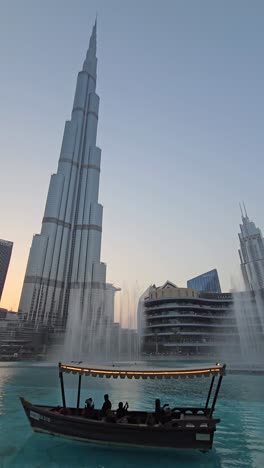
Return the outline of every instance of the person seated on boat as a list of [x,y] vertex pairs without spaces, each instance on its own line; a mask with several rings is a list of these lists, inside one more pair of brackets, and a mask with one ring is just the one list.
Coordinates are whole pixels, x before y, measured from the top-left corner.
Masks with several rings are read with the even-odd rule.
[[163,409],[165,415],[167,416],[171,416],[171,409],[169,405],[170,404],[164,404],[162,408],[162,411]]
[[168,404],[166,408],[164,408],[165,417],[166,416],[167,418],[171,418],[172,412],[172,411],[169,405]]
[[155,402],[155,419],[157,423],[159,423],[163,424],[171,420],[171,410],[168,403],[164,404],[161,408],[161,404],[160,399],[156,399]]
[[119,422],[124,418],[126,417],[128,406],[129,408],[127,401],[124,406],[123,403],[124,402],[119,402],[118,407],[118,409],[116,411],[116,417]]
[[82,416],[89,418],[92,418],[94,415],[94,404],[92,398],[87,398],[85,402],[85,407],[82,412]]
[[163,407],[161,407],[161,403],[160,399],[156,399],[155,402],[155,418],[157,423],[162,422],[163,422],[165,412],[164,411],[164,406],[166,406],[167,405],[163,405]]
[[167,407],[169,407],[169,404],[168,403],[164,404],[161,408],[161,403],[160,399],[156,399],[155,402],[155,413],[157,413],[157,414],[166,410]]
[[161,403],[160,399],[156,399],[155,402],[155,414],[156,414],[158,415],[161,411]]
[[86,399],[85,403],[85,407],[90,409],[94,409],[94,404],[92,399],[91,397],[87,399]]
[[105,394],[104,397],[104,402],[100,412],[100,414],[103,418],[105,416],[108,410],[111,410],[112,406],[112,405],[109,399],[109,395],[107,394]]

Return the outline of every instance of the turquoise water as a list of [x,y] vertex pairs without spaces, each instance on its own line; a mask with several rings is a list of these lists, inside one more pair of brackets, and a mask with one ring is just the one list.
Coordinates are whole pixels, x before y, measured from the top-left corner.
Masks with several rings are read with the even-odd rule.
[[[45,365],[14,363],[0,363],[0,467],[29,467],[40,468],[49,467],[54,468],[61,467],[118,468],[145,467],[224,468],[260,468],[264,467],[264,376],[228,375],[224,377],[215,415],[222,418],[215,435],[213,450],[205,454],[193,451],[169,451],[130,449],[114,449],[70,441],[55,437],[33,433],[26,418],[18,398],[20,395],[32,402],[46,404],[61,404],[57,368]],[[83,382],[81,401],[92,396],[97,406],[101,406],[104,393],[109,393],[113,406],[117,406],[120,400],[129,402],[130,408],[141,409],[153,409],[155,397],[160,397],[163,403],[169,402],[173,406],[184,404],[204,404],[210,380],[203,378],[199,379],[143,381],[128,380],[98,379],[86,377]],[[65,375],[67,404],[76,404],[77,376]]]

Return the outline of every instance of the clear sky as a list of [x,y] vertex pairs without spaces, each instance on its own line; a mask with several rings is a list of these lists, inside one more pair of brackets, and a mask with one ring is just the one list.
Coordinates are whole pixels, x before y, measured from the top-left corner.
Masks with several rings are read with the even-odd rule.
[[65,119],[70,118],[77,74],[82,66],[96,12],[98,16],[98,73],[97,92],[101,96],[97,145],[102,148],[102,166],[99,201],[104,205],[102,260],[107,263],[108,280],[118,286],[146,288],[150,283],[161,284],[168,279],[183,287],[188,279],[212,268],[217,267],[223,291],[230,289],[232,276],[238,275],[239,267],[237,231],[240,218],[238,202],[244,199],[250,217],[263,229],[264,109],[264,53],[264,1],[224,0],[88,0],[0,0],[0,144],[0,211],[1,217],[0,238],[14,241],[13,253],[1,303],[1,307],[17,308],[33,233],[40,233],[50,176],[56,171]]

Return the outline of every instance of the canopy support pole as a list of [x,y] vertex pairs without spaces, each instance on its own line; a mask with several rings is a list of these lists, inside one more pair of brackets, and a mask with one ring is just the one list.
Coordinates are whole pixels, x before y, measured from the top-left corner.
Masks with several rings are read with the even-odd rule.
[[211,381],[210,388],[208,394],[206,403],[205,408],[206,410],[208,407],[208,403],[209,405],[210,398],[214,383],[215,379],[215,376],[213,376]]
[[65,393],[64,388],[63,373],[60,369],[59,374],[59,376],[60,380],[61,388],[62,397],[63,407],[66,408],[66,407]]
[[221,384],[223,376],[221,375],[219,378],[217,386],[214,397],[212,405],[210,412],[209,417],[211,417],[213,413],[217,399]]
[[81,386],[81,382],[82,374],[79,374],[78,388],[77,401],[77,409],[79,409],[80,401]]

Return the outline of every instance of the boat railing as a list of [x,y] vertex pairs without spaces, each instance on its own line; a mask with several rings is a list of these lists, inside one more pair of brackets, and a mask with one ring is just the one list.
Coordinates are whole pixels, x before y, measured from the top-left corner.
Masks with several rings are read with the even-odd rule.
[[204,416],[209,417],[210,412],[210,408],[194,407],[177,407],[173,409],[173,415],[180,414],[187,415],[200,416]]
[[219,419],[215,419],[197,420],[198,419],[176,420],[172,419],[169,423],[165,423],[165,428],[167,424],[175,428],[184,429],[190,429],[200,430],[215,429],[216,425],[216,423],[220,421]]

